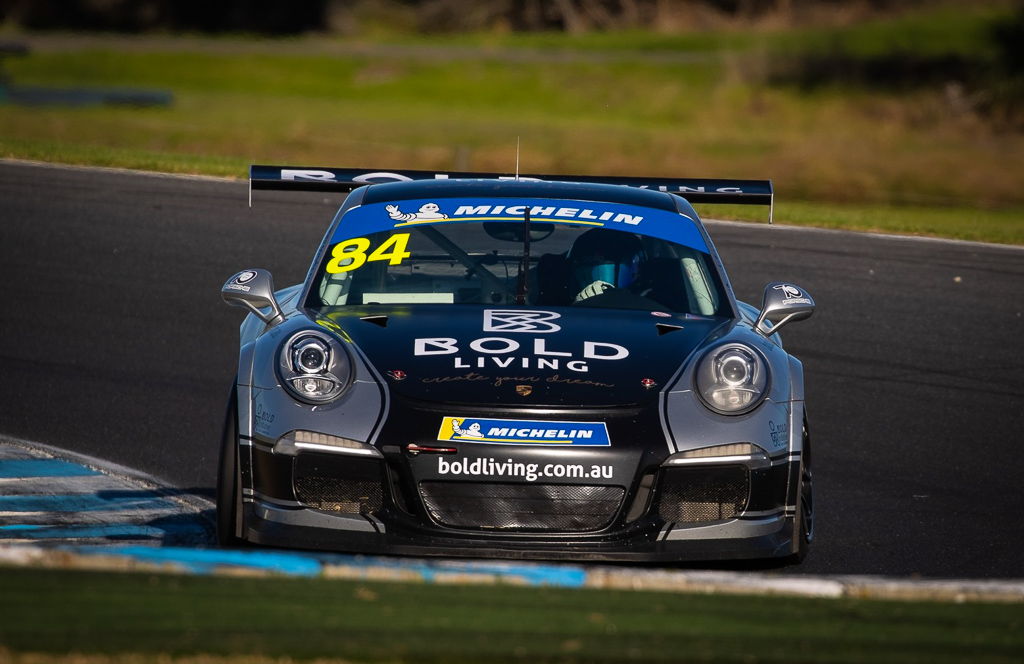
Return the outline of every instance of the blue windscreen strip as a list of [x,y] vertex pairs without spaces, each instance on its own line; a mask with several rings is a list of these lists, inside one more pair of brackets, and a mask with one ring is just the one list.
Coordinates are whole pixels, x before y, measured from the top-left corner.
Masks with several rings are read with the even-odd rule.
[[419,226],[448,226],[456,224],[489,222],[522,223],[528,210],[531,222],[568,225],[584,228],[606,228],[659,238],[708,253],[708,247],[695,221],[677,212],[620,203],[533,198],[440,198],[434,199],[401,200],[390,203],[372,203],[353,208],[346,213],[331,238],[331,243],[388,230],[405,230]]

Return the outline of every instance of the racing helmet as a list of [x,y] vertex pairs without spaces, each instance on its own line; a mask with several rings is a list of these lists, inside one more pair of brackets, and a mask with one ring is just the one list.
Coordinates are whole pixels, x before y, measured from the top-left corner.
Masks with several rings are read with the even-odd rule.
[[572,274],[579,287],[584,287],[596,281],[602,281],[623,289],[633,284],[637,279],[643,254],[643,249],[640,239],[634,234],[602,228],[587,230],[576,239],[567,256],[572,269]]

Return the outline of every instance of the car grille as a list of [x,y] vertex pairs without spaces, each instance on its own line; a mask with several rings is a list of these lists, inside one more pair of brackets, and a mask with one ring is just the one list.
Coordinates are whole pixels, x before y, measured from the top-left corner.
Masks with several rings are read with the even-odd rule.
[[366,514],[380,511],[383,500],[383,473],[380,460],[356,458],[349,456],[302,453],[296,457],[293,482],[296,499],[305,506],[322,511],[347,514]]
[[735,517],[746,508],[750,491],[749,470],[744,466],[726,466],[714,468],[667,468],[662,471],[657,501],[658,514],[665,522],[695,522],[716,521]]
[[610,523],[618,511],[624,496],[623,487],[540,484],[511,484],[425,481],[420,483],[419,488],[423,503],[433,519],[442,525],[457,528],[532,531],[582,532],[599,530]]

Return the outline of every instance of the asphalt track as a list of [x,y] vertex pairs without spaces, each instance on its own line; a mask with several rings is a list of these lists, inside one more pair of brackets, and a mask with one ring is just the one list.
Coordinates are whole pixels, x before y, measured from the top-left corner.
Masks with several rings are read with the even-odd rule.
[[[763,282],[786,279],[807,288],[819,305],[815,317],[784,332],[787,347],[805,361],[813,438],[818,526],[816,544],[807,562],[787,573],[896,575],[947,578],[1019,578],[1024,576],[1024,491],[1020,490],[1024,412],[1024,249],[741,224],[711,224],[711,231],[741,298],[758,303]],[[281,287],[299,281],[340,196],[260,193],[250,210],[245,183],[88,169],[59,168],[0,161],[0,433],[51,444],[141,470],[188,494],[212,497],[221,417],[236,359],[236,335],[242,312],[221,304],[218,291],[225,278],[244,267],[268,267]]]

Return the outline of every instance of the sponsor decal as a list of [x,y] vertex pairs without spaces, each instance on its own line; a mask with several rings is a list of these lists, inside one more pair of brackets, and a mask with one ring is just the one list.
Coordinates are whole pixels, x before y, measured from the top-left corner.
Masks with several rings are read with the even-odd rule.
[[421,204],[415,212],[404,212],[398,203],[386,204],[385,210],[391,220],[398,222],[395,227],[447,221],[520,221],[529,212],[531,220],[539,222],[558,223],[569,223],[598,226],[603,226],[608,223],[636,226],[642,223],[645,215],[630,213],[637,212],[637,208],[630,208],[631,212],[625,212],[623,207],[580,202],[578,206],[534,204],[460,204],[451,203],[449,209],[450,213],[442,211],[438,203],[430,201]]
[[[464,374],[421,377],[420,382],[426,384],[442,384],[466,382],[485,382],[490,383],[495,387],[499,387],[508,382],[524,383],[529,382],[536,383],[542,380],[539,376],[492,376],[472,371]],[[544,383],[595,387],[600,388],[614,388],[616,384],[581,378],[564,377],[557,373],[543,379]]]
[[254,430],[258,433],[269,434],[272,425],[276,418],[275,414],[265,409],[262,403],[257,403],[253,417]]
[[439,441],[462,441],[494,444],[531,445],[608,446],[612,445],[604,422],[568,422],[538,421],[472,418],[444,416],[437,437]]
[[484,220],[501,220],[520,221],[529,209],[531,220],[541,222],[564,222],[571,220],[576,223],[602,225],[606,222],[623,223],[630,225],[639,225],[645,216],[610,210],[603,210],[597,206],[565,207],[554,205],[500,205],[482,204],[480,205],[461,205],[455,208],[452,217],[478,218]]
[[[357,169],[305,169],[283,168],[278,172],[281,180],[297,180],[329,182],[351,182],[362,183],[401,182],[417,180],[445,180],[452,177],[461,178],[467,177],[489,179],[541,182],[548,178],[555,182],[566,181],[567,177],[546,175],[542,177],[522,175],[515,176],[483,173],[461,173],[414,171],[391,172],[387,171],[361,172]],[[583,181],[618,185],[667,192],[689,193],[764,194],[763,183],[752,181],[746,183],[726,184],[712,182],[708,184],[698,184],[694,181],[657,178],[645,182],[643,178],[631,178],[621,179],[613,177],[597,178],[585,177]],[[745,192],[743,184],[750,185]]]
[[312,169],[281,169],[280,178],[285,181],[294,180],[308,180],[330,182],[336,181],[334,175],[331,171]]
[[483,332],[525,333],[553,333],[561,330],[560,326],[551,322],[561,317],[558,313],[545,311],[488,309],[483,312]]
[[[475,339],[461,347],[458,339],[446,337],[414,338],[414,356],[452,355],[452,368],[459,369],[479,369],[491,367],[505,369],[550,369],[556,371],[564,369],[575,372],[584,373],[589,371],[588,360],[618,361],[629,356],[629,350],[621,345],[607,342],[584,341],[579,349],[560,350],[555,346],[549,347],[547,340],[542,338],[534,339],[532,344],[527,346],[514,339],[502,337],[487,337]],[[470,357],[465,350],[471,351],[476,354]]]
[[351,271],[357,269],[369,261],[387,261],[391,265],[400,265],[405,258],[409,258],[412,254],[407,249],[409,233],[397,233],[387,238],[370,252],[371,242],[368,238],[362,237],[353,238],[340,242],[333,247],[331,254],[332,258],[326,265],[326,273],[333,274]]
[[[414,356],[452,355],[452,368],[459,369],[548,369],[556,371],[565,370],[581,373],[589,372],[589,360],[621,360],[629,356],[629,350],[621,345],[608,342],[584,341],[581,348],[561,349],[544,338],[534,338],[531,343],[510,338],[494,336],[478,338],[461,345],[459,340],[448,337],[414,338]],[[552,321],[559,319],[561,314],[545,311],[486,309],[483,315],[483,331],[488,332],[525,333],[543,334],[561,331],[561,327]]]
[[225,289],[243,292],[248,292],[252,289],[244,284],[246,284],[254,279],[258,274],[254,271],[243,271],[237,275],[231,282],[225,286]]
[[777,448],[787,446],[789,442],[789,430],[788,423],[784,422],[777,424],[773,421],[769,421],[769,435],[773,446]]
[[397,221],[404,222],[435,221],[447,219],[448,215],[441,212],[437,203],[429,202],[420,206],[418,212],[403,213],[397,205],[391,204],[384,206],[390,218]]
[[[378,232],[422,225],[447,225],[463,223],[496,222],[522,223],[528,212],[532,221],[576,226],[612,228],[673,241],[707,253],[709,249],[697,222],[675,211],[624,203],[530,197],[516,198],[485,198],[400,199],[358,206],[347,211],[332,235],[331,244],[358,237],[364,238]],[[329,181],[314,171],[292,172],[294,180]]]
[[425,377],[420,379],[421,382],[427,384],[437,384],[457,382],[471,382],[488,381],[492,380],[489,376],[479,374],[475,372],[470,372],[465,374],[446,376],[439,376]]
[[805,297],[803,293],[797,288],[788,284],[780,284],[773,287],[773,289],[781,291],[785,298],[782,304],[811,304],[811,300]]
[[517,395],[525,397],[531,395],[534,388],[530,385],[520,384],[515,386],[515,391]]
[[610,480],[614,479],[614,466],[605,464],[595,464],[591,465],[555,463],[544,464],[516,462],[512,459],[501,460],[485,457],[454,460],[438,457],[437,473],[444,476],[501,477],[532,482],[542,479],[573,479]]

